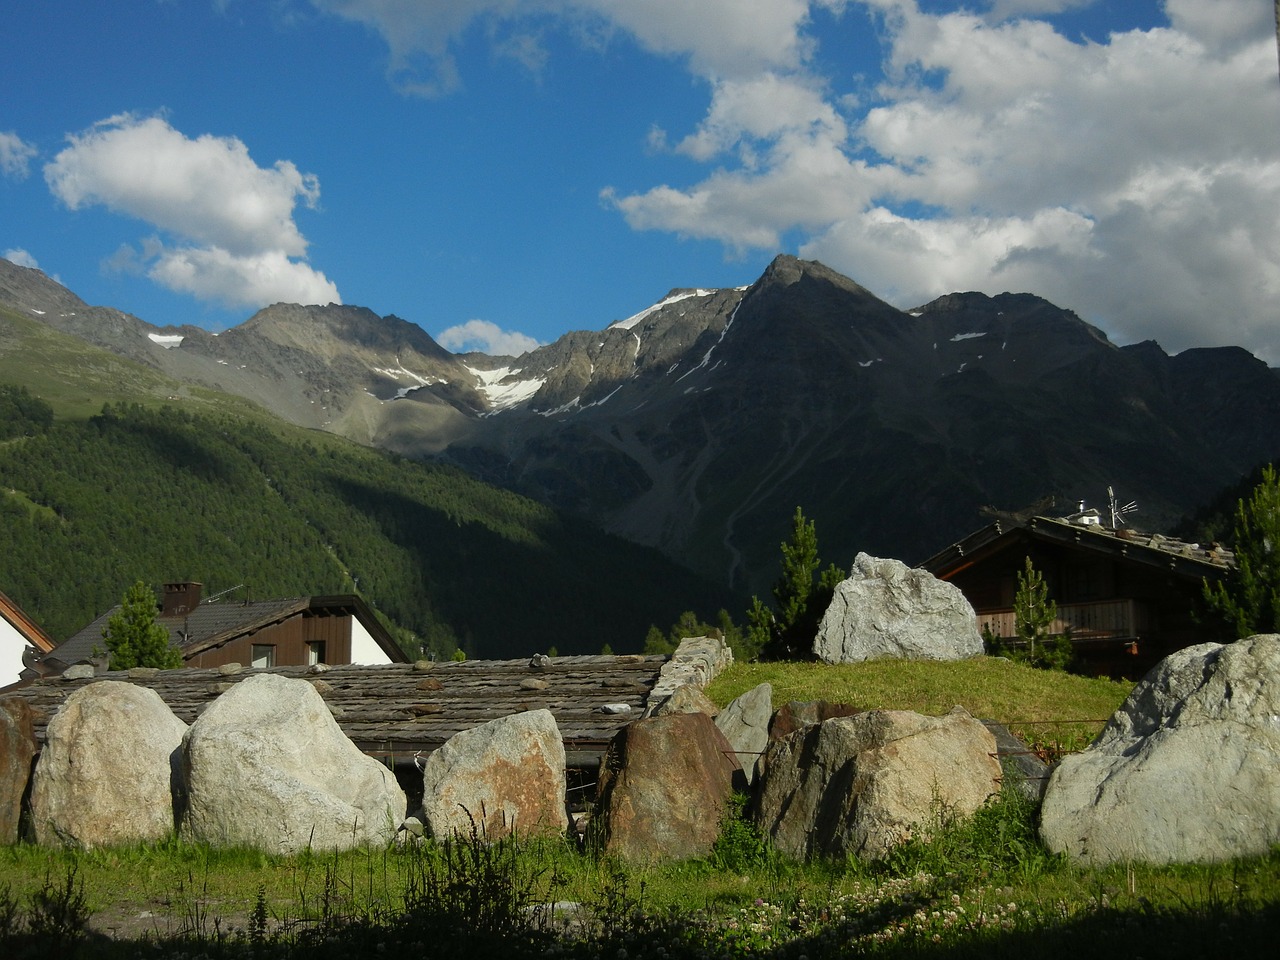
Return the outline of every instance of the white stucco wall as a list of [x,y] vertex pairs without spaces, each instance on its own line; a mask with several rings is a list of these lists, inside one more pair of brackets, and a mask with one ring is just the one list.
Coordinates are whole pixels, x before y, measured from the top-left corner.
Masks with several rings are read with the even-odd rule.
[[358,618],[352,616],[351,659],[352,664],[386,664],[392,662],[390,658],[377,643]]
[[22,669],[22,653],[29,646],[19,631],[4,618],[0,616],[0,687],[16,682],[20,677]]

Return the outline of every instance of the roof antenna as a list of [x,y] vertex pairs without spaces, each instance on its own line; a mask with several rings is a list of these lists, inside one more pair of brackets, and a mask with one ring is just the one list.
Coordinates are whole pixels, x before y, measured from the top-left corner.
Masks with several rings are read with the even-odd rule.
[[1131,513],[1137,512],[1138,508],[1136,501],[1131,501],[1122,505],[1117,500],[1113,488],[1109,485],[1107,489],[1111,520],[1111,530],[1117,530],[1125,522],[1124,517]]

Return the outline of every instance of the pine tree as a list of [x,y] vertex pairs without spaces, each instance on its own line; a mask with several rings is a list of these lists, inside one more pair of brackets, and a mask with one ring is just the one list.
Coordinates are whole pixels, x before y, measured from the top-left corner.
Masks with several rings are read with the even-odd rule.
[[1057,618],[1056,602],[1048,598],[1048,588],[1041,574],[1034,567],[1030,558],[1026,556],[1024,570],[1017,575],[1018,586],[1014,599],[1015,631],[1018,639],[1026,643],[1023,649],[1010,650],[991,631],[989,625],[984,626],[984,646],[990,655],[1007,656],[1014,660],[1037,668],[1068,670],[1075,658],[1069,629],[1059,634],[1052,633],[1052,627]]
[[182,652],[171,644],[168,630],[156,623],[157,601],[152,590],[140,580],[125,592],[119,610],[109,618],[102,634],[110,657],[109,669],[124,670],[136,667],[178,668],[183,665]]
[[764,639],[762,654],[770,659],[794,659],[808,656],[822,617],[830,603],[836,586],[846,577],[846,572],[832,564],[814,581],[820,565],[815,521],[806,520],[798,506],[793,517],[791,537],[781,544],[781,574],[773,589],[775,608],[772,612],[756,597],[752,597],[752,606],[748,613],[748,643]]
[[1263,468],[1261,481],[1253,490],[1248,501],[1241,499],[1237,505],[1234,534],[1235,563],[1224,579],[1213,585],[1206,580],[1203,587],[1204,598],[1209,608],[1219,614],[1240,639],[1261,633],[1273,633],[1280,629],[1280,482],[1273,464]]

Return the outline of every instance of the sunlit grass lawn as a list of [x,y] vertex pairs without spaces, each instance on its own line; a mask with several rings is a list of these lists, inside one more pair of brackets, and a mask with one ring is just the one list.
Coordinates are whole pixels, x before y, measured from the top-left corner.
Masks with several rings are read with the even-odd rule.
[[734,663],[706,688],[711,699],[721,706],[760,683],[771,683],[774,709],[789,701],[823,700],[851,704],[864,709],[910,710],[929,715],[943,715],[959,704],[976,717],[1001,722],[1029,743],[1059,743],[1070,751],[1088,744],[1132,689],[1132,684],[1031,668],[1000,658],[979,657],[955,662],[885,660],[843,665],[811,663]]

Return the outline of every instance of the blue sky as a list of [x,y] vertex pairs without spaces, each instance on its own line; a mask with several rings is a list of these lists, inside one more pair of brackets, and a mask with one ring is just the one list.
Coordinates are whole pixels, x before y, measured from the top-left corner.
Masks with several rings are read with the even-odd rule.
[[1034,291],[1100,325],[1119,343],[1155,338],[1168,350],[1237,343],[1280,365],[1280,80],[1271,0],[517,0],[43,0],[6,11],[0,89],[0,256],[43,269],[90,302],[119,307],[158,325],[190,323],[223,330],[275,300],[354,303],[417,322],[449,347],[511,352],[574,329],[601,328],[658,300],[672,287],[746,285],[781,251],[824,261],[904,309],[953,290]]

